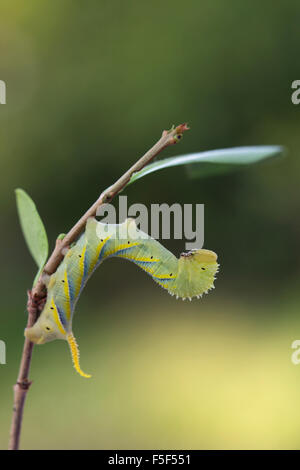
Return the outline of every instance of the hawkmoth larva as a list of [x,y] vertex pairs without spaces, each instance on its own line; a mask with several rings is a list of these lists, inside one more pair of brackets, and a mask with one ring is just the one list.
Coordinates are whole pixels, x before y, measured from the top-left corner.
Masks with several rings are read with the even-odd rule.
[[106,259],[112,257],[118,257],[126,259],[135,263],[150,275],[157,283],[171,294],[183,299],[201,296],[212,288],[218,267],[216,254],[212,251],[201,249],[182,254],[178,259],[155,239],[137,229],[134,219],[127,219],[123,224],[115,225],[102,224],[94,218],[89,218],[84,232],[65,254],[64,259],[54,274],[47,278],[47,299],[42,312],[34,326],[25,330],[25,336],[35,343],[40,344],[57,339],[64,339],[68,341],[71,351],[75,369],[84,377],[91,377],[80,370],[79,361],[79,351],[72,330],[72,320],[76,304],[87,281],[98,266]]

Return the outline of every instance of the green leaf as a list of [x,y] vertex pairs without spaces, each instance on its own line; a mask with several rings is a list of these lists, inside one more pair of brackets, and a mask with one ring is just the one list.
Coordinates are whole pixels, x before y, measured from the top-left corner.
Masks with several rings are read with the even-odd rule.
[[249,165],[254,164],[269,158],[282,155],[284,150],[282,146],[255,146],[251,147],[240,147],[216,150],[194,153],[160,160],[150,164],[140,171],[134,174],[127,185],[128,185],[149,174],[162,169],[182,165],[189,165],[188,170],[189,176],[193,178],[209,176],[216,174],[234,170]]
[[65,238],[66,234],[64,233],[62,233],[58,235],[57,239],[59,240],[63,240]]
[[28,194],[23,189],[15,189],[18,213],[21,226],[24,237],[29,250],[39,269],[39,274],[43,267],[48,257],[48,241],[46,232],[42,221],[34,203]]
[[38,270],[33,283],[33,287],[35,286],[42,273],[45,263],[45,261]]

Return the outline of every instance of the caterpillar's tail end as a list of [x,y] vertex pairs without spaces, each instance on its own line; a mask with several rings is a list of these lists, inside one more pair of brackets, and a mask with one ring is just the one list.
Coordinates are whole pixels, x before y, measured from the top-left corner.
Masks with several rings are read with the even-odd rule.
[[80,367],[79,358],[80,355],[78,346],[76,342],[76,340],[72,332],[67,335],[67,340],[69,345],[72,357],[73,363],[75,369],[82,377],[87,378],[91,378],[92,376],[83,372]]

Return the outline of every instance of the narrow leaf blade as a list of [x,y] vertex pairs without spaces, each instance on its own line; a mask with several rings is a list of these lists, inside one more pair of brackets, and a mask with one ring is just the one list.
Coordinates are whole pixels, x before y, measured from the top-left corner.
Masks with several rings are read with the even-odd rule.
[[44,225],[41,219],[34,203],[28,194],[23,189],[15,189],[16,196],[16,200],[19,218],[24,237],[29,250],[40,271],[44,265],[48,256],[48,240]]
[[128,185],[149,174],[162,169],[176,166],[187,165],[191,165],[189,169],[189,176],[194,177],[201,177],[219,173],[225,171],[231,171],[240,167],[257,163],[264,160],[278,156],[283,154],[284,150],[282,146],[254,146],[252,147],[240,147],[216,150],[193,153],[165,159],[157,161],[147,166],[143,169],[133,175]]

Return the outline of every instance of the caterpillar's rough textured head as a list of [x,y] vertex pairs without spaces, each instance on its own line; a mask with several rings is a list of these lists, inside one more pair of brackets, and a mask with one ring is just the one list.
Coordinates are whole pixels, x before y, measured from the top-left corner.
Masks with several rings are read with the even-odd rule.
[[43,344],[47,342],[52,341],[56,339],[66,339],[66,333],[62,333],[57,326],[54,320],[48,315],[45,314],[40,316],[36,323],[30,328],[25,328],[25,337],[31,341],[36,344]]

